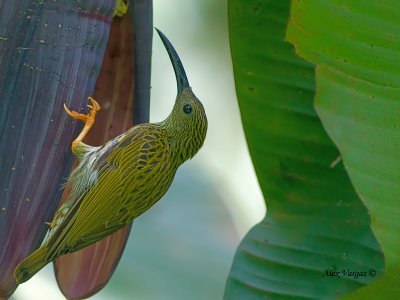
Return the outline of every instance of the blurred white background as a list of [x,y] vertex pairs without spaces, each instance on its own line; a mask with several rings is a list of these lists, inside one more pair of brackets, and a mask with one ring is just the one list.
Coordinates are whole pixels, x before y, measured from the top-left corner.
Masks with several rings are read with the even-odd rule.
[[[192,161],[188,162],[180,169],[170,190],[162,200],[135,222],[130,238],[117,270],[108,285],[91,299],[139,299],[144,300],[175,299],[222,299],[224,286],[236,248],[244,234],[265,215],[265,206],[250,159],[244,137],[234,86],[228,36],[227,1],[201,0],[154,0],[154,25],[165,33],[175,47],[181,58],[194,92],[203,103],[208,117],[209,125],[208,133],[204,146]],[[176,81],[168,56],[157,34],[154,31],[153,50],[151,107],[150,121],[155,122],[163,120],[171,111],[176,94]],[[51,263],[28,282],[20,286],[11,299],[20,300],[64,299],[55,282]]]

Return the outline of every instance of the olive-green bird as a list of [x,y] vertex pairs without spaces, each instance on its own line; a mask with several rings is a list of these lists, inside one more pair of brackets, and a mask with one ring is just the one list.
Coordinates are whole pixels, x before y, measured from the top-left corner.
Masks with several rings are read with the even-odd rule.
[[43,245],[22,261],[15,269],[16,282],[23,283],[29,279],[49,262],[64,254],[74,252],[98,241],[130,223],[156,203],[167,191],[179,166],[196,154],[203,144],[207,129],[207,120],[203,106],[193,93],[191,89],[181,62],[175,50],[163,33],[157,30],[172,62],[176,76],[178,93],[172,112],[163,122],[137,125],[100,147],[94,147],[84,144],[82,140],[94,123],[95,116],[100,107],[94,99],[89,97],[91,104],[89,113],[85,115],[66,109],[67,113],[75,119],[84,121],[85,125],[79,136],[72,143],[72,151],[79,160],[79,165],[71,174],[67,183],[72,189],[67,202],[60,207],[50,225],[50,232]]

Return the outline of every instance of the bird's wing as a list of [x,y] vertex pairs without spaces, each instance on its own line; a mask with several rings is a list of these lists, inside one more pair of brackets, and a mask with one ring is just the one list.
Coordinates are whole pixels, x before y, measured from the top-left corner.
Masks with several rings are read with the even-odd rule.
[[98,169],[98,178],[96,183],[75,203],[73,207],[53,239],[50,253],[54,258],[61,254],[78,250],[101,239],[132,221],[132,216],[125,217],[125,212],[129,211],[129,201],[135,201],[135,191],[139,190],[141,186],[148,184],[147,180],[159,175],[165,166],[169,152],[169,144],[167,139],[154,124],[138,125],[129,132],[125,133],[125,137],[110,151],[96,161]]
[[[82,149],[90,149],[90,151],[86,151],[87,155],[86,159],[81,159],[79,164],[71,173],[64,187],[73,186],[70,194],[65,202],[58,210],[53,218],[50,228],[51,230],[49,235],[45,241],[47,245],[52,245],[62,234],[64,237],[66,232],[65,227],[71,222],[87,193],[94,184],[96,183],[99,173],[104,166],[107,166],[107,160],[114,149],[116,149],[119,143],[129,134],[131,130],[135,130],[135,126],[132,129],[114,138],[101,147],[93,147],[85,145]],[[69,203],[68,210],[64,213],[63,206]]]

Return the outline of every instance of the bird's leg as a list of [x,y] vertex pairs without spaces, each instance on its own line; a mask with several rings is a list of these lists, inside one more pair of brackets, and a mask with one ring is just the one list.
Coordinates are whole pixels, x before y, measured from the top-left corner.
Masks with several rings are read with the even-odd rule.
[[74,154],[76,154],[76,147],[77,147],[79,143],[81,143],[84,138],[90,130],[94,123],[96,114],[100,109],[101,108],[97,101],[91,97],[88,97],[91,103],[91,105],[87,105],[87,107],[91,109],[90,110],[88,114],[81,114],[75,111],[71,111],[67,108],[65,104],[64,103],[64,108],[67,114],[73,118],[73,119],[80,120],[84,123],[84,127],[81,132],[78,136],[72,143],[71,149]]

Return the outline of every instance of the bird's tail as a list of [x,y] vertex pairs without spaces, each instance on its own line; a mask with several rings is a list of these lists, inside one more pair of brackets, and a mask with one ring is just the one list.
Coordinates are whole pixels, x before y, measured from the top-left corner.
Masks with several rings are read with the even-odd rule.
[[46,261],[47,249],[45,245],[35,250],[32,254],[27,257],[15,268],[14,275],[18,284],[20,284],[28,280],[46,265],[48,262]]

